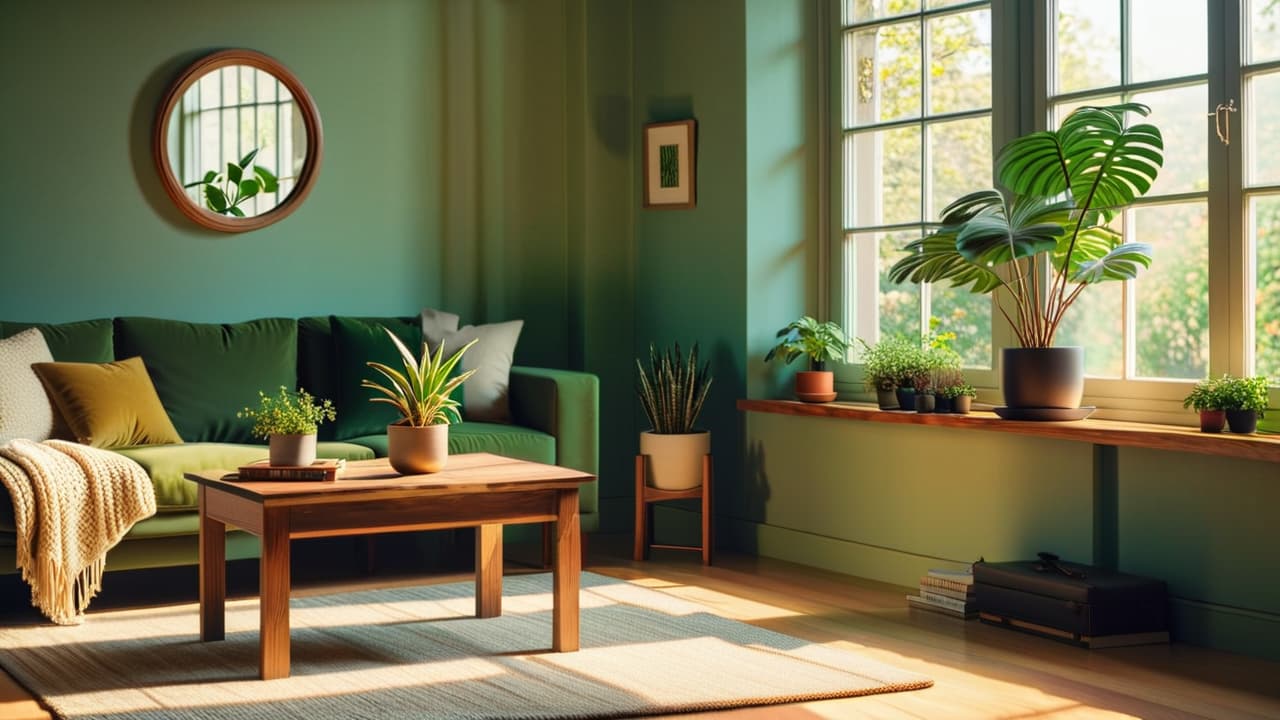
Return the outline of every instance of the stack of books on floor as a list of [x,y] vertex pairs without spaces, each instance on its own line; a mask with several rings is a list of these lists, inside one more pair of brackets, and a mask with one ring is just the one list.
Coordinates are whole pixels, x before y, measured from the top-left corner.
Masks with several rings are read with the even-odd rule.
[[976,618],[978,614],[974,597],[972,569],[959,570],[939,569],[931,569],[921,578],[919,595],[907,595],[909,607],[935,612],[964,619]]

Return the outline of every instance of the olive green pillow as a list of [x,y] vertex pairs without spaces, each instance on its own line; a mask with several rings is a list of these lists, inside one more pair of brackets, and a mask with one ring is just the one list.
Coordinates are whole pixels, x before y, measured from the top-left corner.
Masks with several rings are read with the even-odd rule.
[[80,443],[101,448],[110,448],[140,445],[181,443],[182,441],[161,403],[141,358],[133,357],[122,361],[106,363],[51,362],[33,364],[32,368],[40,378],[74,438]]
[[421,355],[423,338],[419,318],[361,318],[334,316],[330,318],[333,335],[338,384],[337,397],[336,439],[341,440],[368,435],[386,434],[386,426],[402,418],[395,409],[388,404],[370,402],[371,398],[379,396],[375,391],[361,387],[361,380],[367,378],[384,385],[388,382],[376,371],[366,366],[368,361],[380,362],[397,369],[403,368],[403,359],[383,328],[390,329],[417,356]]

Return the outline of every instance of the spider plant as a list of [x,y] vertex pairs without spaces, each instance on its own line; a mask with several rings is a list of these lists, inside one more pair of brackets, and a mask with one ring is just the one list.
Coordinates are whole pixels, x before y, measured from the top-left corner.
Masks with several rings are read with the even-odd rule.
[[462,422],[458,410],[459,402],[450,397],[451,393],[474,374],[475,370],[469,370],[451,377],[452,372],[466,351],[479,340],[475,338],[446,359],[443,341],[433,354],[424,341],[421,359],[416,358],[396,335],[383,327],[397,348],[403,361],[404,373],[384,364],[371,361],[365,364],[376,370],[389,381],[388,387],[367,379],[363,379],[360,386],[381,392],[386,397],[373,397],[370,401],[390,404],[402,414],[401,424],[416,427]]
[[1152,261],[1152,247],[1143,243],[1127,243],[1108,225],[1126,206],[1149,191],[1164,161],[1161,130],[1146,122],[1125,127],[1127,113],[1146,117],[1151,109],[1137,102],[1101,107],[1081,107],[1067,116],[1057,130],[1037,132],[1008,142],[997,158],[995,173],[1002,190],[987,189],[965,195],[945,207],[938,230],[905,246],[908,255],[893,265],[889,276],[894,283],[947,281],[976,293],[996,293],[996,306],[1013,328],[1022,347],[1050,348],[1064,316],[1086,286],[1101,282],[1132,279]]
[[666,349],[660,354],[651,342],[649,350],[649,366],[648,370],[637,358],[638,380],[636,391],[655,434],[686,434],[695,432],[694,425],[705,401],[713,380],[709,373],[709,361],[698,367],[698,343],[694,344],[686,360],[682,355],[679,344],[675,343],[674,350]]

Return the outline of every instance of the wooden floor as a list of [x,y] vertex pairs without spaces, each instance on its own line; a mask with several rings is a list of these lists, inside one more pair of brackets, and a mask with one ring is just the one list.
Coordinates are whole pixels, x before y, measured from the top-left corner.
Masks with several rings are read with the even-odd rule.
[[[922,691],[673,717],[738,720],[837,718],[982,718],[1012,720],[1026,718],[1280,718],[1280,664],[1180,644],[1089,651],[1010,631],[905,608],[905,589],[770,560],[720,555],[715,567],[703,568],[694,554],[656,551],[653,561],[638,564],[624,558],[625,542],[593,539],[588,570],[641,583],[656,590],[704,605],[710,612],[816,642],[842,647],[933,678],[936,686]],[[46,720],[50,716],[8,676],[0,672],[0,720]],[[467,575],[452,574],[427,578],[366,579],[309,585],[296,590],[297,594],[465,579]]]

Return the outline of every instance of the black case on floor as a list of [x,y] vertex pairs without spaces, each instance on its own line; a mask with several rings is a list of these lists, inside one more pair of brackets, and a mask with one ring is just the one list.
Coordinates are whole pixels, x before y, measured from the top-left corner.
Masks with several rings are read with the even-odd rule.
[[[976,605],[983,622],[1008,626],[1092,647],[1168,641],[1168,606],[1166,585],[1163,581],[1069,562],[1014,561],[997,563],[977,562],[973,566]],[[1084,576],[1070,577],[1054,565]]]

